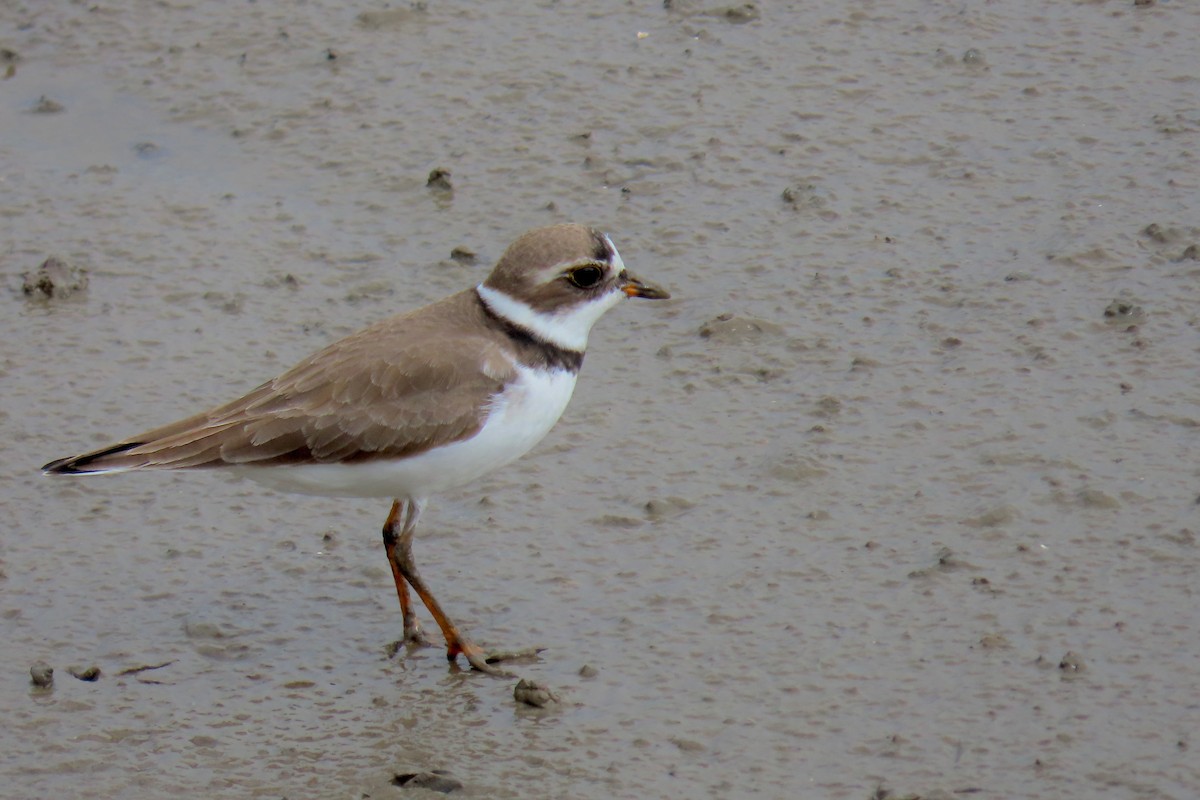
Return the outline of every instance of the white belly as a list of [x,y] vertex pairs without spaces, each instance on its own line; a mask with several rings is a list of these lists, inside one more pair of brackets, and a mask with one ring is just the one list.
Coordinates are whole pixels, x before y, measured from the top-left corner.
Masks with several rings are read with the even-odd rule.
[[518,379],[496,398],[483,428],[473,437],[403,459],[383,459],[347,464],[309,464],[263,467],[248,465],[237,470],[240,475],[280,490],[318,495],[423,499],[444,490],[464,485],[514,460],[527,452],[547,434],[563,413],[572,395],[576,380],[576,373],[562,370],[547,373],[522,368]]

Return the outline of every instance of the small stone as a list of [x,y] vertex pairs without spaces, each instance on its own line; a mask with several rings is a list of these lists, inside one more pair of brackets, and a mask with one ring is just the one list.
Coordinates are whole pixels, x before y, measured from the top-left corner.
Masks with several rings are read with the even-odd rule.
[[1060,660],[1058,667],[1063,673],[1077,673],[1085,670],[1085,665],[1081,656],[1069,650]]
[[30,669],[31,680],[34,685],[41,688],[48,688],[52,686],[54,670],[51,666],[43,662],[36,662]]
[[37,300],[64,299],[75,293],[86,290],[88,283],[88,271],[75,266],[63,259],[52,256],[45,259],[34,272],[23,273],[22,290],[26,297]]
[[1106,306],[1103,313],[1104,317],[1124,323],[1134,319],[1140,318],[1144,315],[1141,308],[1128,301],[1115,299]]
[[355,18],[358,25],[367,30],[401,30],[419,21],[420,17],[426,10],[424,2],[403,3],[403,7],[382,9],[362,12]]
[[992,528],[999,527],[1013,523],[1020,517],[1017,510],[1012,507],[1003,505],[982,511],[979,515],[962,520],[963,524],[977,528]]
[[746,3],[742,4],[730,6],[722,9],[716,9],[712,14],[721,16],[727,21],[736,24],[743,24],[755,21],[759,19],[761,15],[760,11],[754,3]]
[[62,112],[66,109],[64,105],[47,97],[43,94],[31,109],[33,113],[42,114],[53,114]]
[[1164,230],[1162,226],[1157,223],[1149,223],[1141,232],[1143,235],[1159,243],[1165,243],[1169,241],[1170,236],[1168,231]]
[[731,313],[723,313],[701,326],[699,333],[702,338],[729,343],[739,343],[782,334],[784,329],[780,324],[748,316],[742,316]]
[[676,496],[669,496],[661,498],[654,498],[645,502],[644,511],[647,518],[652,521],[658,521],[677,516],[692,508],[694,503],[684,498]]
[[952,570],[966,565],[958,559],[949,547],[941,547],[936,556],[937,560],[935,564],[929,567],[908,572],[908,578],[919,579],[928,578],[938,573]]
[[453,186],[451,180],[451,174],[450,170],[440,167],[432,170],[429,174],[427,180],[427,187],[433,189],[443,191],[453,191]]
[[294,275],[290,273],[285,273],[281,275],[272,275],[263,281],[262,286],[272,289],[279,288],[298,289],[301,284],[300,280]]
[[779,480],[802,485],[810,484],[826,476],[828,472],[818,459],[807,456],[797,451],[789,451],[774,458],[767,464],[767,471],[770,476]]
[[68,668],[68,673],[79,680],[89,682],[95,682],[101,677],[101,671],[99,667],[95,665],[85,667],[72,666]]
[[514,699],[520,703],[539,708],[543,708],[552,703],[560,702],[559,697],[542,683],[528,679],[521,679],[514,689]]
[[590,665],[585,664],[580,669],[578,673],[580,677],[587,679],[593,678],[598,675],[598,670]]
[[1082,489],[1077,493],[1077,497],[1080,504],[1087,507],[1102,509],[1117,509],[1121,507],[1120,503],[1117,499],[1106,493],[1100,490],[1094,489]]
[[1077,673],[1084,672],[1085,666],[1083,657],[1072,650],[1068,650],[1066,655],[1058,660],[1058,669],[1065,673]]
[[405,788],[420,788],[447,794],[463,788],[464,784],[444,770],[433,770],[424,772],[404,773],[395,773],[391,781],[393,785]]
[[833,197],[825,188],[813,183],[791,185],[783,189],[781,195],[783,201],[797,210],[815,213],[819,217],[828,221],[836,219],[838,215],[828,208],[830,201]]
[[684,752],[702,752],[706,749],[704,745],[699,742],[681,737],[673,737],[668,740],[680,750]]
[[814,409],[814,413],[819,416],[827,418],[831,418],[840,414],[843,410],[844,404],[837,397],[831,396],[825,396],[818,401]]
[[644,520],[627,515],[607,514],[593,519],[592,523],[607,527],[625,529],[634,529],[644,524]]
[[193,619],[189,617],[184,622],[184,632],[189,638],[198,639],[219,639],[225,637],[225,633],[218,624],[210,621],[199,619]]
[[462,264],[472,264],[476,263],[477,255],[473,250],[465,246],[460,245],[453,248],[450,255],[450,259]]

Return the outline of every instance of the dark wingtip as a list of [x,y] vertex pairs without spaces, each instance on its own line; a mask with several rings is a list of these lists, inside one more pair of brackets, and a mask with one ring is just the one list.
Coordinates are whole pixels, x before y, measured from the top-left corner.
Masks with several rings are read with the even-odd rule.
[[41,469],[42,473],[46,475],[67,474],[75,474],[78,472],[73,467],[71,463],[73,458],[57,459],[45,465]]
[[77,456],[60,459],[50,462],[41,468],[44,475],[71,475],[86,474],[105,471],[102,465],[90,470],[88,466],[107,456],[118,454],[134,448],[140,446],[141,442],[132,442],[117,445],[101,450]]

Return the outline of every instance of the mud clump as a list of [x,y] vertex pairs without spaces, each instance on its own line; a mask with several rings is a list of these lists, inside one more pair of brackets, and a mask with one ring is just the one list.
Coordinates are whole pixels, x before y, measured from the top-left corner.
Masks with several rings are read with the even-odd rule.
[[47,258],[35,271],[22,273],[22,292],[28,299],[45,301],[64,299],[87,289],[89,280],[87,270],[78,267],[62,259],[53,256]]
[[61,113],[66,110],[64,105],[42,94],[32,107],[31,112],[37,114],[54,114]]
[[540,682],[528,679],[521,679],[514,689],[514,701],[538,708],[543,708],[552,703],[560,702],[559,697],[546,686]]
[[393,785],[407,789],[419,788],[441,793],[448,794],[463,788],[464,784],[444,770],[433,770],[421,772],[401,772],[395,773],[391,781]]
[[53,684],[53,678],[54,672],[53,667],[43,662],[36,662],[30,669],[31,682],[35,686],[41,688],[50,688]]
[[1076,674],[1085,670],[1085,664],[1083,658],[1078,654],[1072,651],[1068,651],[1060,660],[1057,668],[1065,674]]
[[1136,305],[1129,301],[1121,299],[1115,299],[1104,308],[1103,315],[1109,321],[1121,322],[1138,321],[1143,319],[1145,315],[1141,307]]
[[68,668],[68,673],[79,680],[87,682],[95,682],[100,678],[102,673],[99,667],[95,665],[86,667],[74,666]]
[[691,501],[677,496],[668,496],[661,498],[653,498],[647,501],[644,506],[645,517],[653,522],[677,516],[692,508],[695,504]]
[[779,324],[754,317],[723,313],[701,326],[698,334],[703,338],[726,343],[740,343],[781,335],[785,329]]
[[439,167],[432,170],[429,174],[427,178],[426,186],[432,190],[444,192],[452,192],[454,187],[451,179],[452,175],[451,170]]

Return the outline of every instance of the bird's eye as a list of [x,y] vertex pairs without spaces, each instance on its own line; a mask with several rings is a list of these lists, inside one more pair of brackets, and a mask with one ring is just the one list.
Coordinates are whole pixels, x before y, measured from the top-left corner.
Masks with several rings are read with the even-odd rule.
[[569,272],[567,276],[571,283],[577,287],[583,289],[587,289],[595,287],[603,278],[603,270],[595,266],[583,266]]

